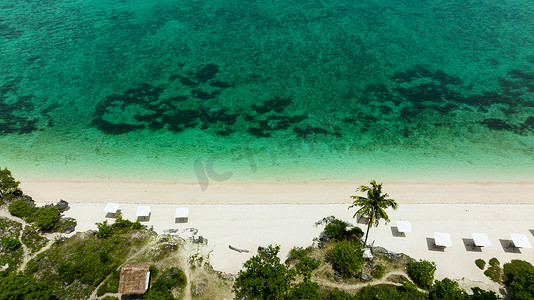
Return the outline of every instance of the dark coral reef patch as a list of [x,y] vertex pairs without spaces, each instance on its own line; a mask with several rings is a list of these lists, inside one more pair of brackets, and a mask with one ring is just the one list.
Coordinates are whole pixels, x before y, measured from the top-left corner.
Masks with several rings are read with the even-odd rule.
[[[96,104],[92,124],[104,133],[113,135],[122,134],[142,129],[159,130],[165,129],[174,132],[180,132],[191,127],[209,131],[220,136],[227,136],[238,130],[246,131],[251,135],[258,137],[270,137],[276,132],[286,131],[301,136],[312,134],[334,134],[325,129],[300,124],[308,118],[305,114],[293,114],[293,99],[275,96],[264,101],[257,105],[251,105],[250,109],[240,114],[232,109],[223,107],[216,108],[210,107],[208,101],[217,99],[225,89],[233,87],[232,83],[218,79],[219,66],[212,64],[208,64],[201,67],[195,72],[187,72],[183,74],[175,74],[169,77],[169,83],[182,85],[180,89],[189,91],[189,95],[175,95],[163,97],[164,87],[145,84],[127,90],[121,94],[112,94]],[[241,118],[242,122],[237,121]]]
[[534,73],[511,69],[506,78],[499,78],[500,89],[474,93],[471,86],[458,77],[441,70],[435,70],[419,65],[402,72],[397,72],[392,75],[390,84],[382,83],[369,84],[353,100],[352,113],[346,113],[321,123],[326,125],[317,126],[308,113],[300,111],[291,97],[272,96],[264,100],[258,99],[249,107],[242,107],[238,110],[226,107],[213,107],[225,90],[234,87],[234,83],[221,80],[220,67],[210,62],[194,71],[182,72],[169,77],[169,85],[180,85],[179,91],[186,91],[181,95],[168,95],[163,87],[144,84],[119,94],[110,95],[96,105],[93,123],[98,129],[108,134],[121,134],[142,129],[180,132],[189,128],[197,128],[222,136],[230,135],[237,131],[245,132],[256,137],[271,137],[279,133],[304,138],[310,135],[342,136],[342,131],[354,131],[353,125],[358,124],[360,133],[370,130],[395,130],[402,136],[410,136],[423,126],[440,126],[458,124],[455,118],[463,110],[478,117],[473,120],[460,120],[466,124],[479,124],[496,131],[508,131],[518,134],[529,134],[533,132],[533,121],[530,117],[523,123],[514,123],[507,120],[494,118],[495,112],[500,112],[505,115],[523,114],[525,108],[534,107],[534,101],[523,95],[534,91]]
[[470,94],[469,89],[460,78],[447,74],[442,70],[431,71],[417,64],[413,69],[396,73],[393,77],[394,81],[398,84],[392,91],[399,96],[392,95],[391,99],[397,103],[404,103],[409,102],[413,104],[417,103],[421,103],[421,109],[427,109],[434,110],[442,114],[446,114],[460,107],[475,109],[482,112],[486,112],[490,106],[497,104],[510,105],[515,105],[518,101],[509,95],[499,93],[492,91],[484,91],[479,94]]
[[32,100],[34,96],[32,95],[18,95],[18,85],[22,78],[15,78],[5,83],[0,86],[0,134],[8,134],[13,133],[24,134],[33,132],[39,129],[37,125],[39,121]]
[[531,94],[527,98],[526,94],[534,92],[534,73],[517,70],[510,70],[508,78],[499,78],[500,89],[493,91],[482,91],[478,93],[473,93],[470,86],[465,84],[463,80],[440,70],[433,71],[421,65],[417,65],[412,68],[402,72],[395,73],[392,77],[392,84],[388,86],[381,84],[369,84],[362,92],[361,103],[366,106],[365,111],[357,112],[358,118],[350,115],[346,116],[343,122],[351,124],[363,124],[361,130],[365,131],[369,128],[377,127],[392,120],[398,120],[400,125],[398,129],[404,133],[411,132],[418,124],[436,116],[452,120],[458,111],[464,110],[471,111],[483,117],[483,122],[463,121],[474,124],[479,123],[493,130],[508,131],[518,134],[526,134],[530,132],[528,120],[523,124],[513,124],[507,121],[490,117],[490,108],[493,112],[500,111],[505,115],[511,115],[523,113],[526,108],[534,107]]
[[188,101],[188,96],[182,95],[177,95],[170,97],[162,97],[163,88],[146,84],[142,84],[141,86],[128,90],[121,94],[113,94],[108,96],[97,104],[94,114],[93,125],[103,132],[109,134],[122,134],[141,129],[147,129],[157,130],[165,128],[174,132],[180,132],[187,128],[193,128],[199,125],[204,121],[208,122],[203,125],[209,126],[219,121],[216,117],[226,120],[229,117],[222,113],[210,119],[203,116],[209,113],[201,106],[191,109],[184,103]]
[[164,129],[174,132],[180,132],[186,129],[199,127],[204,130],[210,129],[217,135],[230,135],[233,131],[232,126],[235,122],[237,114],[228,109],[213,110],[197,100],[213,100],[220,95],[223,89],[230,87],[231,85],[215,79],[219,71],[219,67],[214,64],[207,64],[196,71],[185,74],[175,74],[169,77],[169,82],[180,84],[185,90],[189,90],[189,95],[181,95],[163,96],[164,88],[146,83],[127,90],[121,94],[112,94],[96,104],[92,124],[106,134],[122,134],[141,129],[159,130]]

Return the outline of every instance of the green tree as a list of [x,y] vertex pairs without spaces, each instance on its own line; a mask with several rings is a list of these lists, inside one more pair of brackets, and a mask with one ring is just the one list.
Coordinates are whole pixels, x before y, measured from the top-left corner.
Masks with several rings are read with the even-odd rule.
[[294,272],[285,265],[280,262],[280,258],[277,256],[280,249],[279,245],[275,246],[269,245],[267,248],[259,249],[258,254],[252,257],[244,263],[243,268],[238,274],[233,285],[236,299],[285,299],[291,287],[290,285],[294,277]]
[[503,268],[505,279],[505,284],[509,284],[514,281],[515,276],[525,272],[527,270],[534,269],[534,266],[530,263],[526,261],[514,259],[511,262],[504,264]]
[[53,295],[53,290],[51,286],[43,282],[36,281],[32,274],[13,273],[6,276],[0,276],[0,299],[13,299],[36,300],[47,300],[59,299]]
[[528,262],[520,260],[513,260],[509,263],[507,263],[503,266],[505,278],[505,282],[509,289],[510,293],[512,299],[534,299],[534,267]]
[[377,264],[379,265],[375,265],[374,269],[371,272],[371,276],[375,278],[379,279],[383,277],[385,273],[385,267],[383,265]]
[[324,227],[324,234],[331,238],[339,240],[343,239],[347,233],[347,228],[349,224],[346,222],[338,219],[334,219]]
[[18,199],[12,203],[8,206],[8,211],[9,211],[11,215],[22,218],[26,218],[30,216],[34,213],[35,209],[35,207],[33,206],[27,201],[23,199]]
[[496,293],[492,291],[481,290],[483,289],[476,287],[471,288],[471,289],[473,293],[470,297],[471,300],[497,300],[501,299],[496,295]]
[[357,245],[349,241],[339,241],[330,251],[330,259],[334,268],[341,273],[344,277],[348,277],[356,275],[359,271],[364,262],[363,253],[359,245]]
[[434,279],[434,274],[436,270],[436,263],[424,260],[421,260],[417,262],[411,261],[409,262],[407,270],[408,274],[415,284],[420,287],[426,289],[430,288]]
[[104,222],[100,223],[95,223],[97,226],[98,231],[96,233],[97,237],[104,239],[109,237],[112,236],[113,232],[113,227],[109,225],[108,224],[106,219]]
[[445,278],[441,281],[436,280],[433,287],[431,292],[429,294],[429,300],[466,300],[470,298],[465,291],[460,288],[458,282],[453,281],[449,278]]
[[295,285],[290,291],[286,299],[299,299],[316,300],[320,300],[322,299],[319,294],[319,287],[318,283],[310,281],[304,281]]
[[304,281],[308,281],[311,279],[311,275],[312,271],[319,267],[321,261],[317,259],[306,256],[303,256],[295,265],[295,269],[297,273],[304,276]]
[[13,196],[13,192],[17,189],[20,183],[19,181],[16,181],[12,175],[11,171],[10,171],[6,168],[2,170],[0,167],[0,199],[10,200]]
[[370,187],[362,185],[355,191],[367,193],[367,197],[351,195],[351,197],[355,201],[348,208],[356,207],[360,207],[353,216],[354,219],[358,215],[362,215],[369,216],[369,220],[365,236],[364,247],[366,246],[368,237],[369,230],[371,226],[378,226],[380,219],[384,219],[387,225],[390,221],[385,209],[391,207],[396,210],[397,204],[394,199],[387,198],[390,196],[386,193],[382,194],[382,184],[377,184],[375,180],[370,181]]
[[59,223],[60,217],[59,218],[60,213],[58,208],[55,206],[51,206],[46,208],[41,208],[36,211],[35,220],[35,225],[40,229],[47,231],[56,228]]

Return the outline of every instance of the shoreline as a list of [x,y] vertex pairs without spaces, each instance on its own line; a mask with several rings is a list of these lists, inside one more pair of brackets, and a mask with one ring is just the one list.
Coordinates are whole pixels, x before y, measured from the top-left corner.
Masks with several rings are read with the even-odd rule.
[[[300,183],[264,182],[209,182],[203,191],[199,182],[139,182],[117,181],[22,181],[20,188],[27,194],[31,196],[38,202],[56,202],[62,199],[72,203],[104,203],[108,202],[158,204],[231,204],[235,205],[274,204],[352,204],[350,196],[355,194],[356,188],[363,184],[368,186],[368,182],[304,182]],[[383,191],[400,204],[533,204],[534,182],[383,182]]]

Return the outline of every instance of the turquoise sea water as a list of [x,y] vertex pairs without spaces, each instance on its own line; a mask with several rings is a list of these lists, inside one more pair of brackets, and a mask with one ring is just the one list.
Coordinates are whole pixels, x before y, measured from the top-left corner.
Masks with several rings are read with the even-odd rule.
[[378,1],[314,0],[262,1],[212,0],[139,0],[117,1],[92,0],[0,0],[0,166],[10,168],[20,179],[84,179],[170,181],[222,180],[247,181],[313,181],[317,180],[446,181],[534,181],[534,2],[517,0],[482,1],[466,0],[382,0]]

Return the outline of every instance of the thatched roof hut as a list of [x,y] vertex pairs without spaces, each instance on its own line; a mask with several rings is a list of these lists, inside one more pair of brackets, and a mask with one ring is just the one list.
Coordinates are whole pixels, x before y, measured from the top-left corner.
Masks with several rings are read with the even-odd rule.
[[123,295],[143,295],[148,289],[149,285],[150,273],[149,268],[151,263],[140,263],[138,264],[126,264],[122,267],[120,275],[119,290],[117,291]]

